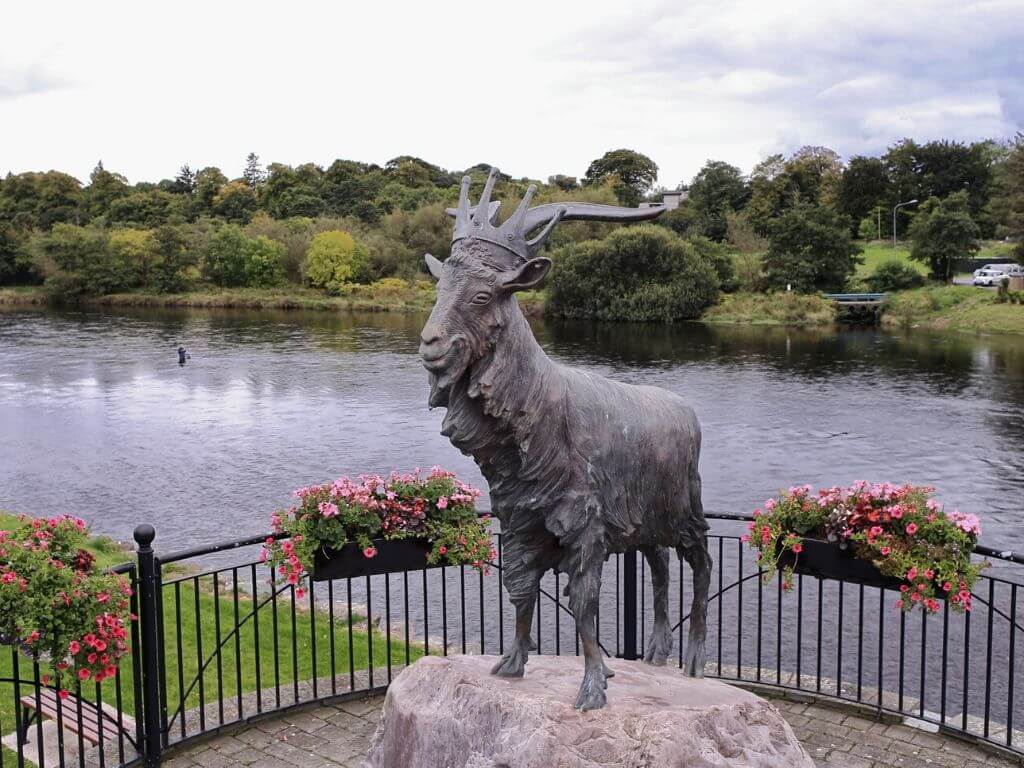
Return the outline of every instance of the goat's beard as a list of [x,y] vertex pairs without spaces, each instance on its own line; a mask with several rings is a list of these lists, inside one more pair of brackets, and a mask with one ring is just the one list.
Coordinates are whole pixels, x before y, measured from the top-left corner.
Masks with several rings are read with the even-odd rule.
[[453,385],[466,375],[471,363],[471,351],[469,345],[464,342],[453,345],[451,357],[443,371],[428,372],[428,378],[430,389],[428,404],[430,408],[448,406],[450,394]]

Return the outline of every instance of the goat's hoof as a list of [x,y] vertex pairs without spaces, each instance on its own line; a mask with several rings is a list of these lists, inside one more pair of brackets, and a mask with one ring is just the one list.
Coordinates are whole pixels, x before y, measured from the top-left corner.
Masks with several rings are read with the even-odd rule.
[[683,659],[683,671],[685,675],[694,678],[702,678],[704,675],[704,669],[706,657],[704,641],[691,641],[687,645]]
[[607,683],[603,676],[585,676],[585,677],[574,706],[577,710],[585,711],[603,708],[606,704],[605,690]]
[[491,669],[491,674],[503,677],[524,677],[526,660],[525,655],[521,651],[517,650],[503,656],[497,664]]
[[660,627],[655,626],[652,632],[644,657],[644,662],[653,666],[665,666],[673,647],[673,639],[671,630],[667,624]]

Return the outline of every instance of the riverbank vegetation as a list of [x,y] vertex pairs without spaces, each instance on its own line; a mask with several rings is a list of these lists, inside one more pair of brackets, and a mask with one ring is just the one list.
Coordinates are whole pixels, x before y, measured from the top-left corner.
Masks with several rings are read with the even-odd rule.
[[[10,174],[0,181],[0,287],[0,304],[54,301],[107,305],[335,309],[427,311],[435,296],[422,264],[425,251],[444,259],[449,250],[451,225],[444,209],[456,201],[461,174],[406,155],[380,166],[339,159],[329,166],[269,164],[266,171],[252,153],[240,178],[229,179],[219,169],[182,167],[173,180],[133,183],[98,164],[86,185],[61,172]],[[525,297],[531,313],[544,307],[554,316],[669,322],[697,317],[738,322],[832,322],[817,302],[784,296],[789,291],[809,296],[822,292],[923,290],[917,276],[946,281],[968,256],[1003,263],[1020,257],[1024,242],[1024,133],[1009,141],[900,141],[878,157],[855,156],[844,162],[832,149],[811,146],[763,160],[748,174],[722,160],[709,160],[687,185],[683,202],[650,225],[676,240],[658,240],[663,254],[598,285],[586,273],[598,259],[636,244],[635,237],[609,234],[619,228],[596,222],[563,223],[549,238],[545,253],[555,261],[548,294]],[[538,185],[537,203],[571,200],[625,205],[661,201],[665,191],[653,188],[658,165],[633,150],[614,150],[593,161],[582,179],[556,173]],[[506,211],[521,198],[531,180],[501,175],[495,194]],[[977,298],[955,305],[977,316],[976,325],[1014,311],[1012,301],[991,312],[980,310],[995,295],[980,291]],[[890,248],[893,205],[912,201],[898,209],[894,226],[909,242]],[[465,169],[478,195],[488,165]],[[713,267],[715,286],[708,286],[705,269],[693,269],[692,252]],[[913,296],[892,303],[891,311],[909,312],[923,302]]]

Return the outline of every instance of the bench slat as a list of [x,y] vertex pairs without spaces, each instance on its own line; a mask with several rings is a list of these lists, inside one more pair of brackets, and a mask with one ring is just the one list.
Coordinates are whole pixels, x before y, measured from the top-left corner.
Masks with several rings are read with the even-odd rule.
[[[41,688],[38,703],[35,694],[22,696],[19,701],[26,708],[39,711],[40,715],[56,721],[59,707],[61,722],[64,728],[74,733],[78,733],[95,747],[100,741],[100,722],[99,711],[94,703],[81,700],[81,713],[82,727],[80,732],[78,725],[79,711],[79,699],[73,696],[61,700],[53,689]],[[136,726],[134,719],[125,713],[120,714],[120,724],[118,710],[105,702],[102,705],[102,731],[104,737],[109,738],[122,733],[132,740]]]

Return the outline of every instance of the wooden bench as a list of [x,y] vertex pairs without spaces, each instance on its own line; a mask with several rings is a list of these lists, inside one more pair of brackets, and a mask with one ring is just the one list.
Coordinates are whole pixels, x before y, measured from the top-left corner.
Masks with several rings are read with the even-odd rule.
[[[100,711],[94,703],[78,699],[73,694],[62,700],[52,688],[39,688],[38,700],[35,694],[21,696],[20,701],[23,709],[22,724],[19,743],[26,744],[29,737],[29,728],[35,718],[44,717],[59,723],[64,729],[80,735],[84,741],[95,747],[102,742],[122,734],[136,749],[136,721],[105,702]],[[81,709],[81,724],[79,724],[79,705]]]

